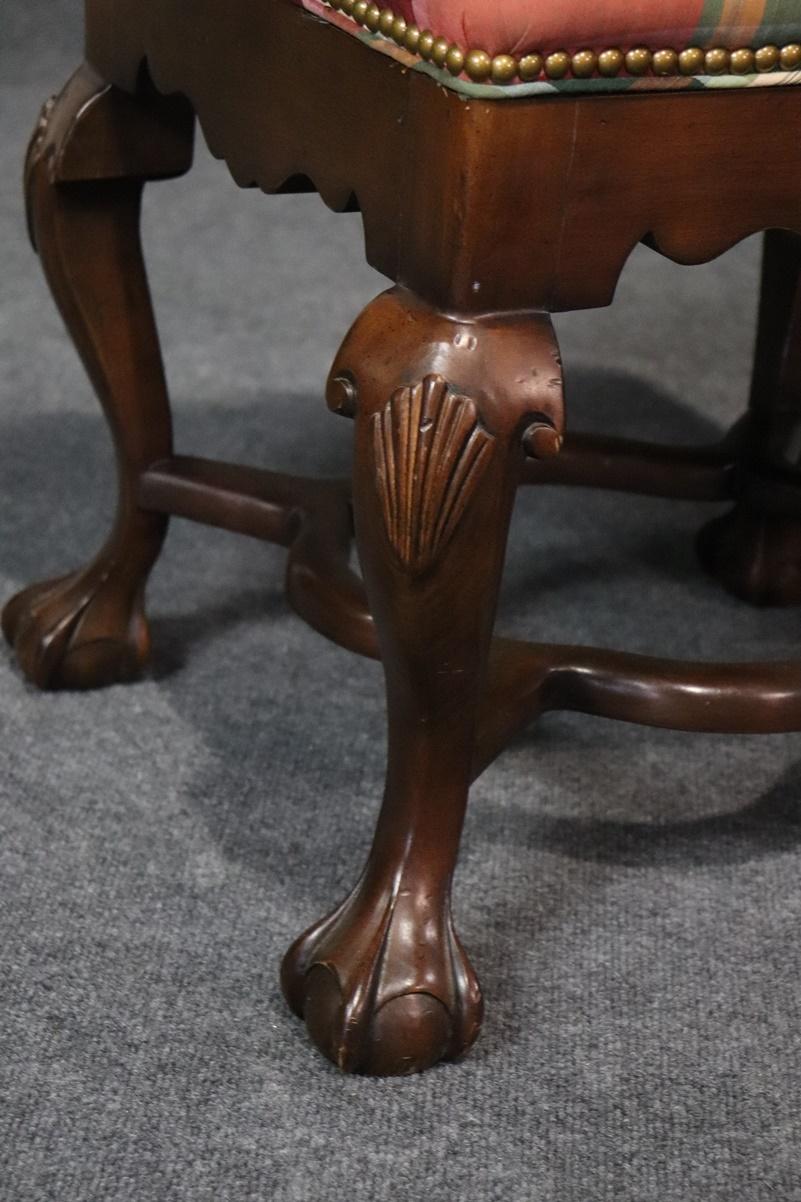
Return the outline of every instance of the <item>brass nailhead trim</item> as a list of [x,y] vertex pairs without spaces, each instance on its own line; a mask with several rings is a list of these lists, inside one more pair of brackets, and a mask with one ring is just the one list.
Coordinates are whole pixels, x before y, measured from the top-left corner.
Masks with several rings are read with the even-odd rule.
[[653,51],[644,47],[633,48],[625,54],[615,47],[598,53],[584,49],[571,55],[562,50],[544,56],[532,51],[518,59],[508,54],[490,55],[482,49],[465,49],[426,29],[422,31],[389,8],[382,8],[368,0],[322,0],[327,6],[350,17],[355,23],[394,41],[404,49],[458,76],[464,73],[474,82],[501,84],[572,78],[585,79],[598,75],[609,78],[622,74],[635,77],[651,74],[657,77],[736,74],[743,75],[776,71],[795,71],[801,68],[801,43],[792,43],[780,48],[772,44],[757,48],[728,49],[691,47],[678,52],[669,48]]

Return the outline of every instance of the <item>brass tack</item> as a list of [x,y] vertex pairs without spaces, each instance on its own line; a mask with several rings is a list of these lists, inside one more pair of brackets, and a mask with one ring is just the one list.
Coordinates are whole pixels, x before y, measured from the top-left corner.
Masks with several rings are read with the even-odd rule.
[[705,55],[703,50],[697,47],[691,47],[682,51],[678,57],[678,67],[681,74],[687,76],[698,74],[703,71],[705,64]]
[[801,66],[801,44],[790,44],[782,48],[780,55],[781,66],[785,69],[790,70],[794,70]]
[[544,61],[542,55],[535,53],[524,55],[519,61],[518,66],[518,72],[520,79],[526,82],[532,81],[538,79],[542,74],[544,66]]
[[636,76],[641,76],[647,73],[651,65],[652,56],[651,51],[643,47],[638,47],[632,49],[626,53],[625,60],[626,68],[629,73]]
[[437,37],[434,41],[431,54],[431,59],[438,67],[444,67],[450,46],[450,42],[445,37]]
[[516,77],[518,67],[515,58],[506,54],[500,54],[493,57],[491,68],[491,77],[493,82],[500,84],[511,82]]
[[778,47],[774,45],[768,45],[758,49],[755,53],[755,63],[757,71],[764,72],[774,70],[780,62],[780,52]]
[[609,49],[598,54],[598,70],[601,75],[607,77],[612,77],[617,75],[623,67],[625,60],[623,53],[618,49]]
[[404,39],[405,48],[412,53],[417,53],[421,34],[419,28],[413,24],[407,27]]
[[492,59],[486,51],[476,49],[469,52],[466,57],[465,64],[465,69],[470,78],[477,82],[481,82],[489,78],[492,70]]
[[652,59],[652,67],[655,74],[659,76],[672,76],[677,74],[678,70],[678,56],[677,52],[671,49],[664,49],[654,53]]
[[397,16],[393,20],[391,35],[394,41],[400,46],[404,46],[406,37],[408,30],[406,19],[401,16]]
[[753,50],[746,48],[733,51],[730,58],[730,65],[732,73],[742,75],[754,73],[755,68],[755,56]]
[[449,47],[445,62],[446,69],[453,75],[458,76],[465,70],[465,55],[461,48],[454,44]]
[[589,50],[582,50],[573,55],[571,61],[572,72],[575,77],[580,78],[590,78],[594,73],[596,68],[597,60],[595,53]]
[[430,30],[426,29],[420,33],[418,44],[418,52],[423,59],[430,60],[435,40],[435,36]]
[[624,67],[629,75],[641,76],[652,70],[658,76],[711,74],[720,75],[730,72],[739,75],[773,71],[779,68],[791,71],[801,68],[801,43],[792,43],[780,48],[772,43],[755,49],[744,47],[731,51],[721,46],[705,51],[698,47],[687,47],[679,53],[671,49],[652,51],[645,47],[636,47],[623,54],[619,49],[610,48],[597,54],[590,50],[581,50],[572,55],[560,50],[544,56],[532,51],[518,60],[508,54],[490,55],[479,49],[466,52],[459,46],[427,29],[423,31],[389,8],[382,8],[370,0],[325,0],[328,6],[349,16],[358,24],[392,39],[399,45],[457,76],[464,71],[476,82],[512,83],[516,77],[528,83],[544,75],[553,80],[563,79],[570,71],[578,79],[591,77],[596,72],[605,77],[617,76]]
[[708,74],[713,75],[718,75],[726,73],[729,68],[730,54],[725,48],[715,48],[707,51],[705,55],[705,69]]
[[558,51],[548,55],[545,60],[545,72],[549,79],[560,79],[567,75],[571,62],[570,57],[566,52]]

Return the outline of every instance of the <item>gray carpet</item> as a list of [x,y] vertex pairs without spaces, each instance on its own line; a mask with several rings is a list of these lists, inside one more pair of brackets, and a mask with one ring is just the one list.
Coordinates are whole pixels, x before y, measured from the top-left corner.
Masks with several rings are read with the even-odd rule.
[[[381,671],[325,644],[289,612],[282,595],[282,553],[176,522],[149,594],[156,652],[152,679],[97,694],[41,696],[23,683],[6,654],[0,656],[0,1199],[4,1202],[262,1202],[490,1202],[756,1202],[800,1199],[801,740],[796,736],[743,739],[673,735],[555,714],[519,740],[475,786],[454,897],[458,925],[486,988],[486,1030],[469,1060],[407,1081],[344,1079],[315,1053],[277,990],[277,963],[290,938],[344,894],[361,867],[381,791],[384,740]],[[362,264],[358,218],[332,216],[317,200],[241,194],[203,150],[190,178],[149,191],[145,232],[182,450],[314,472],[347,469],[349,426],[326,414],[320,384],[346,325],[383,282]],[[82,562],[95,550],[110,517],[111,470],[107,434],[26,243],[16,175],[39,103],[79,59],[80,5],[62,0],[3,0],[0,24],[0,594]],[[713,657],[787,654],[797,641],[797,612],[757,613],[721,595],[695,568],[691,539],[709,511],[698,506],[549,490],[520,498],[500,623],[512,633]],[[678,269],[643,250],[634,256],[612,311],[560,319],[573,425],[693,442],[715,435],[741,410],[747,391],[758,247],[751,241],[709,268]]]

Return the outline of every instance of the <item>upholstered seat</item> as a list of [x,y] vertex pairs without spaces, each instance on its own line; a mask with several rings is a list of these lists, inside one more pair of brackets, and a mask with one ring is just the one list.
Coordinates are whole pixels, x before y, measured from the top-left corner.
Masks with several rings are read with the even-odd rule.
[[801,83],[801,5],[792,0],[603,0],[590,4],[583,0],[394,0],[391,9],[363,0],[300,0],[304,7],[412,67],[434,74],[444,85],[466,92],[518,97],[540,91],[580,91],[781,84]]

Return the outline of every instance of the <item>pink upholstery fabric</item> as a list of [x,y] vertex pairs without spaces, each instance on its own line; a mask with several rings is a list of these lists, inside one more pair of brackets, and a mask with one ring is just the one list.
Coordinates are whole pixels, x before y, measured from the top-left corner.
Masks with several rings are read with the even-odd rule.
[[[294,0],[314,13],[413,69],[433,75],[441,85],[463,92],[499,98],[549,92],[579,92],[682,88],[760,87],[781,84],[801,84],[801,0],[387,0],[375,2],[344,0]],[[398,35],[393,24],[395,17],[404,19]],[[425,48],[419,38],[427,30]]]
[[[491,53],[521,54],[533,49],[545,52],[561,49],[572,51],[584,48],[600,50],[616,45],[624,50],[639,45],[655,47],[688,45],[703,16],[705,0],[551,0],[432,0],[396,0],[391,8],[422,28],[428,28],[462,46],[480,47]],[[725,45],[749,45],[755,32],[760,26],[764,5],[761,1],[756,4],[730,4],[745,16],[749,8],[758,10],[755,22],[742,19],[726,29]]]
[[[533,50],[545,54],[559,50],[572,53],[586,49],[598,52],[615,47],[624,51],[643,46],[652,50],[671,48],[678,51],[688,47],[737,49],[801,41],[801,0],[385,0],[386,7],[422,29],[427,29],[465,49],[480,48],[492,54],[507,53],[517,57]],[[319,0],[297,0],[311,10],[336,21],[336,15]]]

